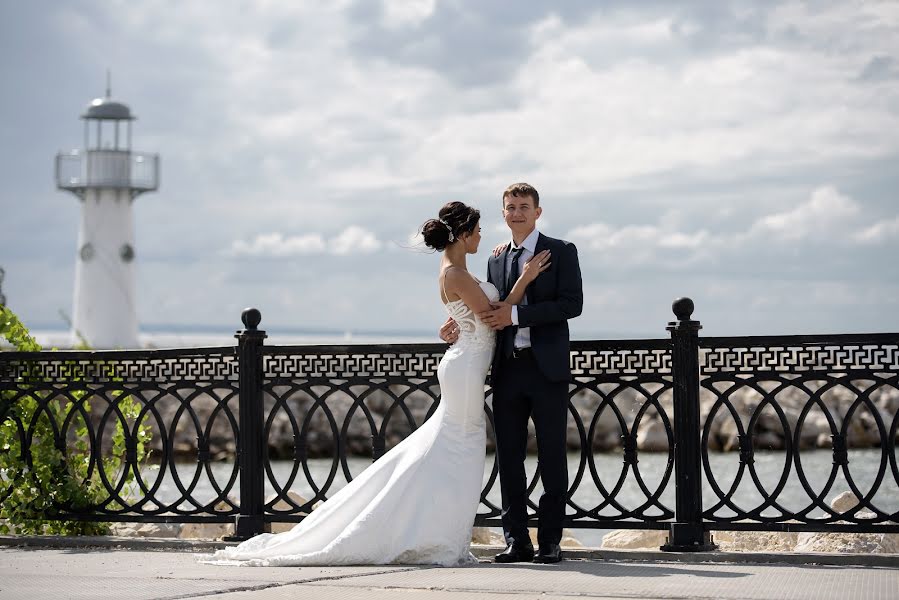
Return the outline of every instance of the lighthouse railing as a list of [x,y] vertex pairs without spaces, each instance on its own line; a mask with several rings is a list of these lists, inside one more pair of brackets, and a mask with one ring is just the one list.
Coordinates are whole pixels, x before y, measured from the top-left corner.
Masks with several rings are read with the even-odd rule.
[[55,173],[57,188],[78,192],[88,188],[101,188],[128,189],[140,192],[146,192],[158,189],[159,181],[159,154],[122,150],[75,150],[67,152],[61,152],[57,155]]

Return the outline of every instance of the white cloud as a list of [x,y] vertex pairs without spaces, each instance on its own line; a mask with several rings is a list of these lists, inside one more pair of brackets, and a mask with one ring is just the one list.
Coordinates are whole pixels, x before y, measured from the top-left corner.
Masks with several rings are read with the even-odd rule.
[[567,238],[585,249],[592,251],[606,264],[618,268],[630,268],[641,265],[689,266],[700,260],[722,263],[733,259],[735,255],[754,256],[762,249],[783,248],[798,249],[804,241],[826,241],[830,246],[846,247],[863,243],[881,242],[893,237],[899,239],[899,218],[886,220],[869,227],[863,227],[859,222],[862,215],[859,203],[828,184],[813,190],[807,200],[801,201],[793,209],[758,217],[746,230],[726,233],[715,233],[706,229],[683,231],[669,223],[651,224],[632,224],[616,226],[601,222],[576,227],[567,234]]
[[368,254],[381,249],[383,244],[377,238],[373,233],[358,226],[351,226],[329,241],[328,246],[330,252],[337,255],[362,254]]
[[349,226],[339,234],[326,241],[322,235],[316,233],[285,237],[281,232],[259,234],[252,241],[235,240],[226,254],[237,257],[282,257],[329,253],[334,255],[367,254],[380,250],[383,245],[373,233],[358,226]]
[[899,239],[899,217],[894,218],[881,221],[856,233],[853,237],[856,241],[866,244],[880,243],[889,240],[895,240]]
[[232,243],[229,254],[233,256],[245,256],[258,257],[262,256],[275,257],[282,257],[322,253],[326,247],[324,240],[320,234],[309,234],[298,236],[285,237],[279,232],[259,234],[251,241],[236,240]]
[[750,235],[768,236],[772,234],[782,239],[795,241],[812,236],[822,236],[840,229],[844,229],[848,219],[855,217],[859,212],[859,205],[848,197],[840,193],[832,186],[823,186],[814,190],[809,200],[791,210],[767,216],[757,221],[750,232]]
[[436,0],[382,0],[383,12],[382,18],[385,25],[392,28],[417,25],[432,15],[436,7]]

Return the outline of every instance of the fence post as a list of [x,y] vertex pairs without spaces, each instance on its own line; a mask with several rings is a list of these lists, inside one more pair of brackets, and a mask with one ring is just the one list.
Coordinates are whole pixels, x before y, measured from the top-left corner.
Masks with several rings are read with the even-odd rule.
[[672,308],[678,320],[670,322],[667,328],[671,333],[674,414],[675,506],[675,522],[670,524],[668,543],[660,548],[665,551],[707,551],[717,548],[710,541],[710,534],[703,528],[702,505],[702,482],[699,389],[699,357],[698,332],[701,328],[699,321],[691,320],[694,304],[690,298],[680,298],[674,301]]
[[262,388],[262,351],[263,341],[267,336],[265,332],[257,329],[261,319],[261,312],[254,308],[247,308],[242,313],[241,318],[245,328],[234,335],[238,340],[239,396],[239,430],[237,447],[239,464],[240,490],[240,513],[236,518],[234,535],[226,539],[230,541],[242,541],[271,530],[269,524],[264,523],[264,483],[265,469],[264,464],[265,442],[263,438],[264,422]]

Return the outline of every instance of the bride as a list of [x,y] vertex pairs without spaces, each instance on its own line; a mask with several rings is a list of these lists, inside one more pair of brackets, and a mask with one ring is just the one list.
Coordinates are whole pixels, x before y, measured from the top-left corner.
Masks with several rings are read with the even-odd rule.
[[[427,247],[443,252],[438,279],[442,303],[460,328],[458,341],[446,351],[437,368],[442,400],[430,419],[311,513],[291,530],[280,534],[261,534],[236,546],[216,552],[209,563],[261,566],[394,564],[435,564],[449,566],[477,561],[469,552],[472,528],[480,498],[484,466],[486,434],[484,406],[484,381],[493,356],[496,334],[475,316],[499,302],[499,293],[491,283],[478,281],[467,271],[466,256],[477,252],[480,241],[479,211],[460,202],[449,202],[439,212],[439,218],[426,221],[420,229]],[[533,260],[524,267],[506,302],[519,303],[528,284],[549,266]]]

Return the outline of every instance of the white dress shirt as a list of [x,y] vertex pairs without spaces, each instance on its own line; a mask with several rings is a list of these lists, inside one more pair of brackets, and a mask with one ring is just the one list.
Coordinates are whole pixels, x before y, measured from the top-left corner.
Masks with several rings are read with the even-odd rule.
[[[524,249],[518,259],[519,269],[519,273],[521,273],[527,261],[534,256],[536,245],[539,235],[539,231],[535,228],[522,243],[520,247]],[[526,327],[524,328],[519,328],[514,341],[514,345],[516,349],[531,347],[530,333],[530,329]],[[513,240],[510,242],[511,247],[506,260],[505,271],[507,274],[511,271],[512,259],[512,251],[518,249]],[[511,317],[513,325],[518,325],[518,306],[513,304]],[[526,294],[522,299],[519,304],[524,305],[528,304]]]

